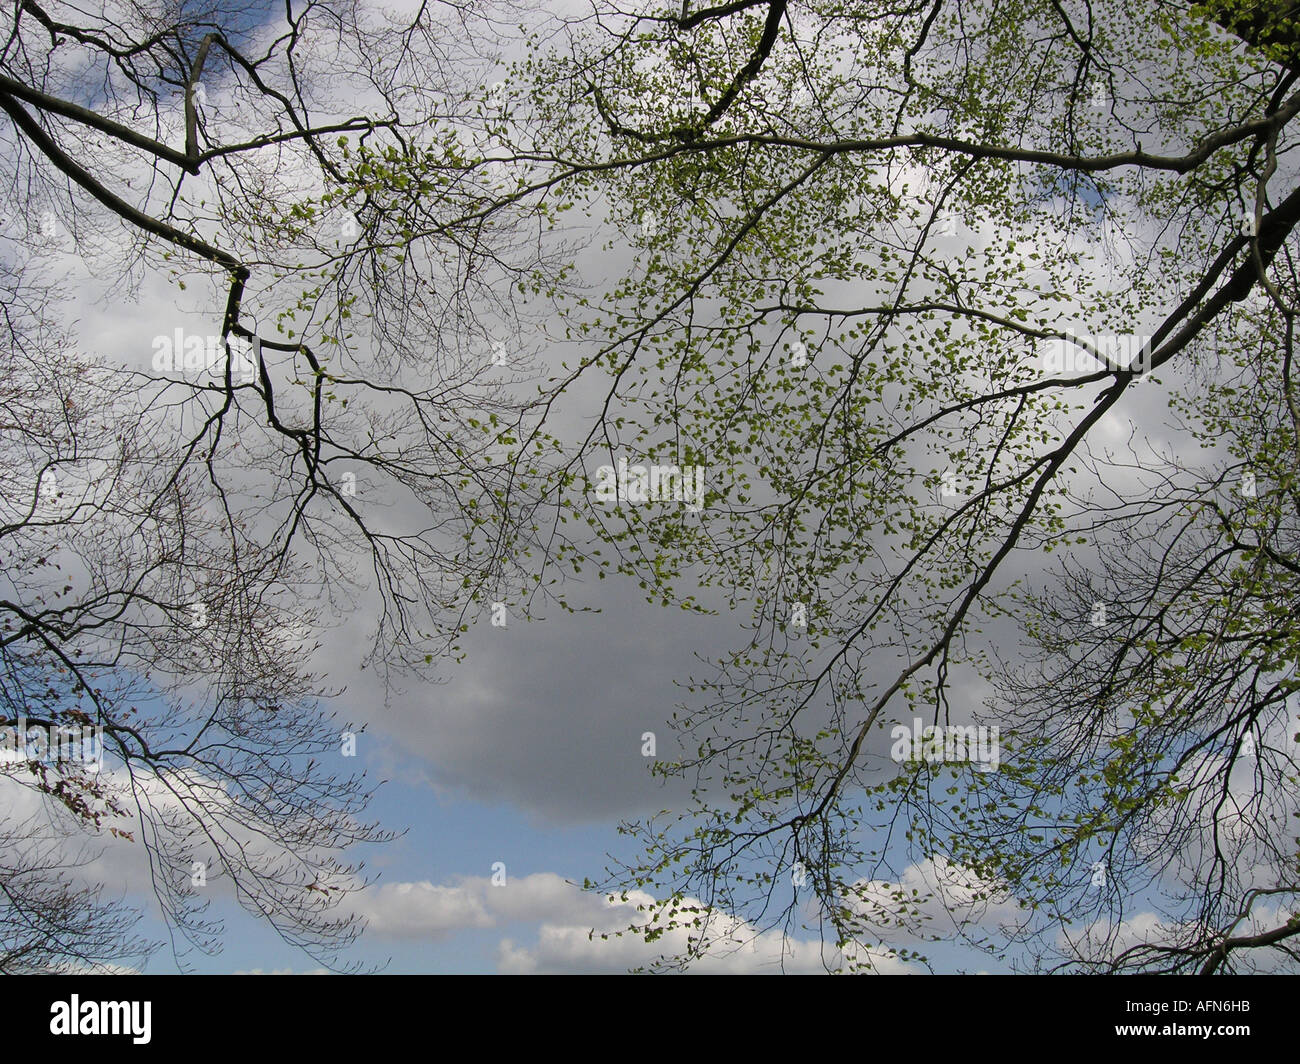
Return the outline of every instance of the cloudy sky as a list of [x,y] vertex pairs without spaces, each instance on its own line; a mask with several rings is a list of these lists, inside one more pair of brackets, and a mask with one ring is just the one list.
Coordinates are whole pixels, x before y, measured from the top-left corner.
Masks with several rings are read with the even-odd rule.
[[[636,891],[617,899],[581,889],[585,879],[600,880],[608,866],[639,856],[635,843],[618,832],[618,823],[685,806],[689,788],[652,777],[645,736],[652,732],[660,758],[675,754],[669,719],[683,697],[681,685],[709,660],[743,644],[751,617],[743,603],[734,614],[719,600],[708,617],[647,604],[633,581],[616,577],[566,585],[577,614],[544,605],[530,620],[513,612],[505,626],[493,626],[486,611],[472,621],[464,661],[443,663],[436,684],[403,680],[391,686],[364,664],[377,609],[363,595],[343,622],[323,632],[317,660],[341,691],[328,707],[363,728],[350,769],[384,781],[368,814],[399,837],[355,852],[374,882],[348,897],[346,908],[366,919],[367,932],[345,959],[392,972],[622,972],[686,945],[683,931],[650,946],[626,930],[653,897]],[[94,264],[70,255],[56,265],[70,295],[62,311],[79,350],[107,363],[144,370],[149,366],[155,337],[177,328],[206,334],[212,321],[200,298],[181,299],[166,278],[145,275],[130,299]],[[895,937],[894,944],[924,951],[937,971],[1004,971],[1013,964],[973,949],[973,940],[1019,918],[1016,901],[935,855],[886,864],[862,892],[885,903],[895,889],[942,894],[948,905],[922,901],[940,944]],[[717,946],[696,970],[727,972],[817,972],[841,962],[810,927],[748,925],[722,915],[714,930]],[[216,877],[205,888],[227,931],[219,955],[183,952],[179,967],[196,972],[312,971],[312,961],[238,908],[228,883]],[[165,939],[141,846],[107,838],[84,872],[147,913],[141,932]],[[1124,405],[1105,417],[1091,444],[1098,448],[1127,446],[1134,422],[1145,424],[1153,446],[1176,445],[1159,416],[1161,398],[1138,385]],[[579,266],[589,278],[611,277],[633,266],[630,249],[601,243],[613,234],[591,232]],[[968,677],[958,682],[952,721],[970,721],[989,691]],[[1124,940],[1140,941],[1155,918],[1135,896],[1125,911]],[[543,374],[574,351],[540,341],[525,343]],[[889,738],[880,732],[862,758],[868,770],[890,771]],[[37,811],[35,796],[0,779],[14,817]],[[990,235],[959,226],[942,239],[987,248]],[[1128,233],[1105,233],[1116,268],[1127,265]],[[1008,577],[1042,574],[1044,560],[1025,554]],[[923,966],[873,955],[881,972],[921,972]],[[146,970],[175,971],[178,961],[164,948]],[[582,428],[583,412],[569,409],[560,428]],[[990,639],[1014,642],[1013,630],[993,624]],[[964,937],[956,935],[955,913],[972,921]],[[208,86],[213,108],[220,106],[220,84]],[[1133,323],[1135,333],[1154,327],[1157,317]],[[501,72],[484,66],[485,84]],[[1081,311],[1078,332],[1089,332]]]
[[[388,688],[361,664],[368,645],[355,634],[368,628],[363,602],[349,622],[324,633],[320,659],[346,690],[332,704],[344,718],[366,727],[358,739],[355,767],[384,782],[371,813],[401,836],[360,851],[375,882],[348,902],[369,926],[348,959],[394,972],[517,972],[622,971],[652,962],[666,946],[681,945],[680,935],[651,946],[625,931],[648,894],[614,902],[580,888],[585,877],[597,880],[611,861],[638,855],[632,843],[615,830],[619,822],[682,806],[686,790],[651,777],[642,736],[654,732],[660,756],[675,750],[667,720],[683,694],[678,685],[708,657],[734,647],[749,616],[700,616],[647,604],[631,580],[616,578],[570,587],[572,601],[594,612],[543,609],[538,617],[494,627],[485,611],[465,642],[466,659],[441,669],[442,683]],[[189,325],[166,291],[141,290],[141,309],[96,295],[96,281],[76,259],[67,261],[71,276],[82,270],[77,306],[68,308],[84,349],[107,359],[146,363],[157,320]],[[224,949],[218,956],[184,953],[184,968],[200,972],[312,970],[311,961],[234,905],[228,883],[215,879],[208,885],[214,912],[228,922]],[[737,926],[719,934],[720,946],[699,970],[813,972],[838,962],[810,930]],[[104,851],[86,874],[121,890],[125,899],[149,913],[154,906],[140,848],[108,839]],[[932,860],[899,864],[881,884],[882,899],[893,884],[929,893],[942,887],[959,912],[965,885]],[[1007,966],[958,943],[926,944],[903,937],[895,942],[924,950],[938,970],[999,971]],[[1014,918],[1014,904],[1007,900],[980,909],[976,926]],[[966,704],[954,706],[954,720],[967,719],[986,692],[969,685]],[[882,768],[888,764],[888,740],[881,734],[866,758]],[[939,904],[930,903],[935,931],[955,926]],[[146,970],[173,971],[177,965],[165,948]],[[881,971],[920,971],[920,966],[880,957]],[[153,912],[142,931],[162,931]]]

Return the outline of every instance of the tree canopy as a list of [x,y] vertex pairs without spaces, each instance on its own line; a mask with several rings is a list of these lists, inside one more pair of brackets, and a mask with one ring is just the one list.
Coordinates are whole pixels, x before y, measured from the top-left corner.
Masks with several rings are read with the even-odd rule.
[[[1287,161],[1300,103],[1296,18],[1289,4],[817,0],[589,3],[558,13],[445,4],[398,16],[331,0],[271,15],[253,8],[85,13],[21,0],[11,15],[0,90],[14,148],[5,170],[30,227],[6,263],[4,717],[103,724],[128,782],[10,767],[86,824],[131,802],[173,875],[158,877],[173,916],[204,942],[182,885],[194,831],[216,839],[243,897],[292,939],[322,953],[351,941],[334,896],[360,884],[338,853],[383,831],[359,820],[366,787],[330,775],[341,727],[324,722],[331,682],[311,653],[321,627],[373,608],[375,664],[421,682],[452,662],[473,610],[497,599],[581,604],[564,577],[587,572],[636,585],[650,601],[714,616],[739,634],[735,650],[690,678],[676,718],[683,752],[656,770],[692,781],[692,805],[625,825],[644,857],[607,870],[592,887],[651,890],[660,901],[631,935],[691,929],[671,968],[723,947],[731,919],[821,930],[830,969],[869,970],[883,957],[927,962],[928,943],[956,940],[1038,970],[1233,972],[1294,962],[1296,767],[1297,396],[1291,371],[1300,195]],[[36,220],[50,210],[80,254],[117,264],[127,291],[164,274],[212,320],[218,355],[207,364],[108,366],[64,347]],[[651,465],[703,475],[702,505],[665,508],[596,494],[606,470]],[[961,729],[965,756],[897,743],[924,729]],[[278,861],[244,852],[251,834],[269,840]],[[928,892],[902,874],[919,863],[934,872]]]

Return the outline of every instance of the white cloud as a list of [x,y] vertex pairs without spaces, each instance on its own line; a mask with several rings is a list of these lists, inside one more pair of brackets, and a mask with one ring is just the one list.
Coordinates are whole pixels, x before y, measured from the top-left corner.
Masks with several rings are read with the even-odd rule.
[[906,898],[907,929],[924,929],[930,935],[964,928],[973,930],[977,926],[988,931],[1023,921],[1025,914],[1014,895],[1001,883],[984,879],[968,868],[955,864],[942,855],[934,855],[905,868],[898,881],[860,880],[853,885],[857,896],[850,902],[863,917],[885,929],[897,929],[898,933],[907,933],[899,925],[897,915],[903,907],[898,898]]
[[[498,945],[498,969],[505,973],[584,972],[623,972],[687,950],[701,930],[690,927],[669,928],[652,944],[630,926],[644,926],[654,896],[640,891],[628,892],[627,898],[596,895],[550,872],[508,880],[506,886],[494,886],[488,878],[465,878],[452,885],[437,886],[429,882],[392,884],[364,889],[349,900],[350,907],[369,921],[369,933],[402,940],[417,936],[439,938],[460,930],[499,927],[512,922],[538,922],[537,939],[529,945],[504,937]],[[711,947],[689,970],[704,973],[820,972],[840,966],[844,960],[815,940],[797,940],[779,931],[760,931],[754,925],[724,913],[714,913],[706,928]],[[911,970],[908,965],[883,953],[858,951],[859,960],[871,960],[879,971],[901,973]],[[699,906],[698,900],[687,899],[682,907]]]
[[[633,968],[649,965],[662,955],[671,956],[687,948],[689,931],[683,927],[666,933],[652,944],[633,934],[603,938],[579,926],[546,923],[540,927],[536,943],[530,947],[517,946],[510,938],[500,942],[497,965],[502,973],[515,974],[625,972]],[[732,933],[720,939],[687,970],[700,974],[816,974],[841,967],[843,962],[835,950],[813,940],[798,940],[776,931],[757,933],[751,924],[720,918],[731,925]],[[883,974],[904,974],[915,970],[896,958],[877,952],[857,951],[860,959],[870,958],[875,970]]]
[[[367,920],[367,934],[399,939],[414,936],[439,937],[465,929],[497,927],[506,922],[558,919],[576,922],[596,921],[607,911],[606,903],[556,874],[542,873],[507,879],[505,886],[496,886],[486,877],[463,877],[453,885],[436,885],[428,881],[395,883],[369,887],[350,896],[349,909]],[[650,896],[629,895],[636,902],[650,902]]]
[[472,927],[494,927],[495,919],[487,910],[477,893],[464,887],[437,886],[427,881],[415,883],[396,883],[368,889],[359,896],[353,907],[366,917],[368,934],[397,938],[415,935],[433,937]]

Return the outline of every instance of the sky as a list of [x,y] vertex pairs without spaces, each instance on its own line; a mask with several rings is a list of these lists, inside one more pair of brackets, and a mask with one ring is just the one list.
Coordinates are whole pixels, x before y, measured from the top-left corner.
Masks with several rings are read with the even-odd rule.
[[[682,697],[681,684],[704,660],[734,647],[746,616],[699,616],[646,603],[633,580],[573,581],[570,600],[593,611],[570,614],[552,606],[530,621],[514,614],[503,627],[481,613],[464,643],[465,659],[440,668],[441,682],[386,687],[377,674],[362,668],[375,605],[363,598],[347,622],[324,632],[319,659],[345,687],[328,706],[361,727],[351,768],[383,782],[368,814],[399,837],[357,850],[374,882],[349,897],[344,908],[364,918],[369,930],[344,958],[364,968],[395,972],[468,973],[619,972],[653,962],[664,949],[623,932],[651,896],[634,892],[626,902],[581,889],[585,879],[602,879],[607,865],[639,856],[636,843],[618,831],[619,822],[685,806],[687,786],[652,777],[645,733],[654,734],[658,756],[673,756],[670,717]],[[211,318],[179,307],[177,294],[162,278],[147,275],[130,301],[90,264],[69,256],[63,263],[70,295],[61,313],[75,327],[77,348],[126,366],[146,367],[155,336],[179,327],[206,333]],[[227,922],[220,953],[162,949],[144,968],[147,972],[256,973],[315,971],[318,964],[237,907],[228,882],[214,878],[208,888],[214,913]],[[719,948],[697,970],[760,973],[821,971],[832,958],[808,928],[757,927],[736,923],[734,949]],[[103,851],[88,870],[146,913],[141,933],[164,936],[139,846],[105,838]],[[957,902],[980,886],[933,854],[925,859],[899,859],[880,881],[926,890],[942,885]],[[955,940],[925,946],[935,968],[950,971],[1006,971],[1012,965]],[[1099,429],[1099,445],[1127,440],[1129,419],[1144,420],[1151,400],[1137,388],[1133,400]],[[610,276],[631,262],[630,252],[615,250],[612,259],[590,250],[581,263],[595,276]],[[954,720],[967,721],[988,692],[969,678],[960,682]],[[978,921],[989,929],[1015,917],[1014,899],[999,898]],[[889,769],[888,739],[881,734],[865,759],[882,771]],[[1138,897],[1129,911],[1134,936],[1153,920]],[[880,971],[919,974],[923,966],[881,956]],[[943,239],[983,242],[981,233],[966,230]],[[1080,196],[1090,209],[1100,205],[1096,193],[1085,189]],[[31,797],[11,793],[14,811]],[[1017,571],[1041,571],[1030,559]],[[936,928],[946,916],[935,906]]]
[[[440,670],[443,682],[386,689],[374,670],[363,670],[365,610],[323,633],[320,658],[347,687],[329,706],[360,727],[353,768],[383,782],[369,814],[400,837],[356,851],[376,881],[348,903],[369,926],[346,961],[387,972],[619,972],[653,962],[661,951],[630,935],[602,940],[589,931],[620,932],[636,919],[634,905],[610,904],[580,888],[585,878],[600,880],[611,861],[634,859],[639,851],[616,825],[664,809],[681,809],[687,795],[683,784],[652,778],[642,736],[654,732],[658,754],[672,756],[674,739],[667,720],[682,696],[679,684],[708,657],[732,647],[745,617],[701,616],[646,603],[631,579],[616,577],[570,587],[571,600],[597,613],[546,609],[532,621],[513,616],[503,628],[481,613],[465,642],[466,658]],[[220,954],[158,952],[145,972],[313,972],[316,964],[233,903],[229,883],[214,879],[208,887],[215,914],[228,923]],[[155,321],[190,323],[168,306],[169,293],[145,287],[138,306],[96,298],[94,278],[83,275],[71,313],[86,349],[112,359],[147,361]],[[824,970],[821,947],[810,930],[739,935],[755,943],[704,962],[700,971],[813,972]],[[111,840],[94,869],[148,915],[141,933],[161,932],[138,849]],[[1000,971],[1009,964],[952,942],[923,945],[937,970]],[[896,864],[888,881],[931,888],[941,880],[932,862]],[[953,719],[966,719],[987,692],[972,686],[962,689]],[[869,755],[879,768],[887,765],[889,740],[881,734]],[[881,971],[920,972],[918,965],[880,958]],[[989,923],[1013,911],[995,906]]]

